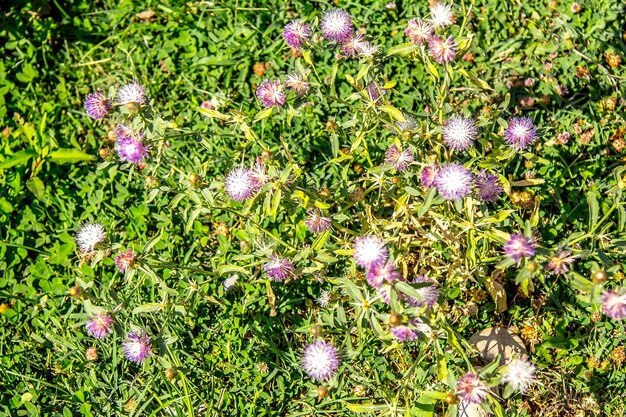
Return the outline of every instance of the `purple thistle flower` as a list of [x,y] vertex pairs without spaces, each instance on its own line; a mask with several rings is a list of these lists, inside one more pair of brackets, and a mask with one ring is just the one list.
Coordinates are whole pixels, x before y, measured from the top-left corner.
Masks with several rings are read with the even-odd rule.
[[444,199],[456,201],[465,197],[470,193],[473,180],[473,177],[469,170],[457,163],[451,163],[441,167],[434,181],[434,185]]
[[280,257],[276,255],[272,255],[268,257],[268,262],[263,266],[268,276],[277,282],[286,280],[292,273],[294,267],[292,263],[288,259]]
[[135,261],[135,254],[133,250],[129,248],[129,250],[122,252],[115,257],[115,263],[118,270],[122,273],[124,273],[134,265]]
[[152,354],[152,349],[150,336],[142,330],[143,331],[128,333],[127,341],[123,343],[123,350],[127,359],[135,363],[141,363]]
[[569,271],[569,266],[574,262],[575,258],[571,256],[572,251],[559,248],[558,249],[555,255],[549,259],[546,269],[554,272],[555,274],[560,275],[564,274]]
[[478,131],[475,124],[472,119],[461,116],[455,116],[448,120],[443,127],[443,138],[446,145],[452,149],[458,151],[465,150],[472,146],[477,137]]
[[260,157],[257,157],[257,160],[255,164],[249,172],[249,176],[252,182],[254,192],[258,191],[268,182],[270,177],[267,174],[265,165]]
[[458,379],[456,391],[460,398],[464,401],[475,404],[479,404],[486,399],[489,389],[480,379],[478,375],[471,372],[469,372]]
[[423,299],[419,299],[411,297],[406,297],[407,303],[414,307],[420,308],[425,305],[430,308],[437,303],[440,294],[439,290],[434,281],[430,279],[423,275],[419,275],[412,280],[411,283],[428,283],[432,285],[430,285],[421,287],[416,289],[417,292],[421,294]]
[[445,40],[436,35],[432,35],[429,41],[429,53],[434,60],[440,64],[448,63],[454,61],[457,49],[456,43],[453,37],[451,36],[446,39]]
[[239,166],[230,171],[224,181],[226,191],[230,197],[232,199],[239,202],[246,200],[254,193],[257,185],[252,176],[251,170],[241,166]]
[[304,43],[308,41],[312,33],[310,27],[299,20],[294,20],[296,21],[289,22],[285,27],[283,31],[283,37],[288,45],[294,48],[299,49]]
[[368,43],[362,34],[350,34],[341,44],[341,48],[344,55],[348,57],[355,58],[361,54],[367,47]]
[[117,140],[127,139],[131,139],[134,137],[134,133],[131,127],[128,126],[122,123],[118,123],[116,126],[114,133]]
[[508,121],[508,126],[504,132],[503,137],[506,143],[510,145],[513,148],[519,151],[524,149],[537,138],[537,129],[530,118],[526,117],[514,117]]
[[92,336],[97,339],[101,339],[105,338],[112,333],[113,329],[112,330],[113,319],[107,312],[96,314],[86,325],[88,334]]
[[415,340],[419,337],[419,333],[415,330],[405,325],[398,325],[391,328],[391,332],[393,336],[401,342],[411,341]]
[[366,277],[368,282],[372,287],[377,288],[381,287],[383,283],[390,283],[395,281],[401,278],[401,276],[396,270],[395,264],[390,260],[385,264],[374,264],[367,270]]
[[383,240],[377,236],[369,235],[357,237],[354,241],[354,257],[356,264],[368,270],[371,266],[382,264],[387,258],[388,251]]
[[494,174],[490,174],[485,171],[481,171],[475,178],[475,183],[477,190],[476,195],[481,201],[488,202],[493,202],[497,200],[499,196],[503,191],[502,187],[498,183],[498,176]]
[[398,145],[392,144],[385,153],[385,162],[393,166],[397,171],[403,171],[407,169],[410,164],[414,161],[413,155],[410,149],[401,150]]
[[378,288],[378,292],[380,296],[384,303],[389,305],[390,303],[390,292],[391,286],[387,284],[383,284]]
[[422,184],[425,188],[429,188],[435,185],[435,180],[439,172],[439,168],[435,165],[430,164],[422,169],[420,179]]
[[279,80],[275,80],[271,81],[266,79],[259,85],[256,91],[257,98],[262,102],[263,106],[267,108],[275,106],[282,106],[285,102],[286,97],[283,84]]
[[602,293],[602,311],[609,317],[617,320],[621,320],[626,318],[626,292],[624,288],[618,291],[608,290]]
[[353,33],[353,26],[351,20],[351,16],[345,11],[341,9],[336,9],[325,13],[322,19],[320,26],[323,35],[326,39],[340,43],[347,39]]
[[298,95],[303,96],[309,92],[310,88],[310,83],[306,79],[306,78],[300,75],[295,73],[291,73],[286,76],[285,85],[290,89],[298,94]]
[[140,139],[130,137],[128,138],[118,139],[116,145],[116,149],[119,157],[122,162],[126,161],[130,163],[137,164],[141,162],[147,157],[148,153],[148,148],[144,145]]
[[507,257],[511,259],[517,263],[521,262],[522,258],[531,258],[535,253],[535,242],[533,238],[526,237],[520,233],[515,234],[511,234],[508,240],[504,244],[504,251]]
[[101,119],[108,114],[112,107],[109,101],[104,96],[101,91],[97,91],[97,92],[89,94],[85,100],[84,105],[86,111],[89,116],[97,120]]
[[306,346],[302,358],[302,366],[309,377],[316,381],[325,381],[331,378],[336,372],[340,363],[339,355],[337,350],[331,343],[320,340]]
[[433,33],[434,29],[431,23],[427,21],[420,19],[412,19],[407,22],[407,26],[405,30],[405,34],[410,39],[413,44],[420,45],[425,44],[429,40]]
[[117,96],[118,96],[118,103],[122,105],[129,104],[138,104],[142,105],[145,104],[145,88],[137,83],[138,82],[133,81],[132,83],[127,84],[119,89]]
[[365,88],[367,94],[371,101],[376,102],[381,99],[381,98],[387,94],[387,90],[384,89],[379,86],[374,82],[370,82]]
[[326,217],[321,216],[318,211],[314,209],[307,210],[308,217],[304,220],[305,224],[310,231],[317,234],[325,231],[331,228],[331,219]]

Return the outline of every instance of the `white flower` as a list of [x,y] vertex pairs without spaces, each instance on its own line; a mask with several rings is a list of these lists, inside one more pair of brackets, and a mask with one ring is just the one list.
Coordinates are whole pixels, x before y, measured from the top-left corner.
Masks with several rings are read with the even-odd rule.
[[224,280],[223,284],[224,290],[228,292],[229,291],[233,289],[237,285],[238,279],[238,275],[234,274],[228,278]]
[[328,307],[328,306],[330,302],[330,292],[328,291],[322,291],[318,298],[316,300],[318,304],[319,305],[324,308]]
[[523,393],[535,382],[535,366],[530,361],[523,359],[513,359],[506,365],[506,372],[504,376],[504,381],[510,384],[514,389]]
[[438,3],[430,8],[431,16],[431,21],[434,27],[443,27],[448,26],[454,23],[455,19],[455,15],[452,11],[451,5],[444,3]]
[[83,253],[90,253],[94,251],[96,246],[106,239],[106,232],[103,225],[96,223],[86,223],[81,226],[76,235],[76,242],[80,251]]
[[133,103],[141,104],[145,104],[145,88],[137,83],[133,81],[132,83],[127,84],[119,89],[118,94],[118,100],[119,104],[123,105]]

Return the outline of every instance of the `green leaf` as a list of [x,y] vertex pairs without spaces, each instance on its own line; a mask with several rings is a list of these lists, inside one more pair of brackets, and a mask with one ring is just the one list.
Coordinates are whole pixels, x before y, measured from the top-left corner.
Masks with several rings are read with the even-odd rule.
[[31,149],[24,150],[17,152],[10,157],[6,159],[0,163],[0,169],[5,169],[24,164],[28,162],[32,158],[38,154],[34,149],[30,148]]
[[370,413],[379,411],[388,410],[389,406],[382,404],[383,405],[371,404],[354,404],[346,403],[346,408],[356,413]]
[[402,122],[406,121],[406,120],[402,112],[398,109],[392,106],[382,105],[384,106],[379,106],[378,108],[383,111],[390,115],[391,117],[398,121]]
[[44,196],[45,190],[45,186],[42,180],[37,177],[36,177],[29,179],[26,183],[26,185],[28,189],[38,200],[42,200]]
[[271,115],[274,108],[275,107],[270,107],[262,110],[257,113],[254,119],[254,122],[257,122],[266,118],[270,116]]
[[94,156],[88,154],[82,151],[75,149],[58,149],[51,152],[49,156],[52,161],[58,163],[75,163],[77,162],[93,160]]
[[404,56],[409,54],[419,49],[419,47],[410,43],[402,43],[404,44],[397,45],[388,49],[386,53],[387,56],[397,55]]
[[586,197],[589,209],[589,227],[590,229],[594,228],[597,223],[599,219],[599,205],[596,196],[596,192],[590,191],[586,193]]

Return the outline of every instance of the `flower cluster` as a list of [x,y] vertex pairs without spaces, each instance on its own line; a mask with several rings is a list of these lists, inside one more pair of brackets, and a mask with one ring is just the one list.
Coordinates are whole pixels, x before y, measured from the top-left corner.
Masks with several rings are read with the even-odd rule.
[[428,45],[428,52],[433,59],[440,64],[444,64],[454,61],[457,53],[457,43],[454,37],[436,33],[436,31],[444,28],[454,23],[456,19],[453,11],[451,5],[444,3],[436,3],[430,7],[430,19],[412,19],[408,21],[405,33],[412,43],[416,45]]

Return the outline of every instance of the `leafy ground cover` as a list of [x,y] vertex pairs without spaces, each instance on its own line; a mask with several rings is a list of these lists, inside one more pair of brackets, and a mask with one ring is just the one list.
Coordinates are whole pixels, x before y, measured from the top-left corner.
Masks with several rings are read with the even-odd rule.
[[[452,35],[457,51],[447,60],[443,44],[422,45],[404,31],[412,18],[435,18],[427,2],[102,2],[43,1],[2,3],[0,81],[2,129],[0,212],[0,415],[90,416],[111,415],[464,415],[468,397],[460,381],[474,371],[490,392],[480,406],[499,416],[624,415],[626,386],[623,284],[626,235],[623,96],[625,52],[623,6],[611,1],[567,2],[461,2],[451,5],[456,19],[436,29],[441,41]],[[518,393],[498,359],[487,360],[467,341],[479,330],[504,327],[520,337],[535,368],[535,383]],[[494,198],[486,198],[479,186],[457,199],[441,179],[436,186],[423,181],[426,168],[461,164],[476,177],[495,174]],[[84,105],[87,96],[99,90],[113,101],[123,86],[134,81],[146,89],[143,105],[118,105],[99,121],[87,116]],[[323,30],[324,14],[338,7],[349,13],[355,31],[378,50],[336,45]],[[318,379],[302,361],[306,347],[318,340],[336,348],[338,367]],[[459,114],[474,121],[477,139],[469,148],[451,146],[444,128]],[[537,139],[523,149],[512,148],[504,135],[516,117],[528,117],[537,128]],[[392,263],[386,279],[370,267],[371,245],[359,253],[358,242],[365,236],[380,237]],[[306,94],[263,96],[264,81],[286,80],[289,73],[308,81]],[[150,151],[137,162],[122,152],[118,123],[126,124]],[[307,45],[290,49],[283,36],[284,25],[301,18],[313,30]],[[77,237],[83,224],[101,224],[107,237],[95,247]],[[147,360],[132,362],[143,352],[128,350],[130,332],[149,335]],[[227,180],[237,166],[255,169],[260,185],[245,190],[248,174]],[[425,283],[410,282],[423,274],[438,285],[436,303],[424,300]],[[92,319],[105,311],[112,324],[94,328]],[[394,151],[409,151],[413,162],[403,167]],[[520,241],[531,247],[523,256],[514,256]]]

